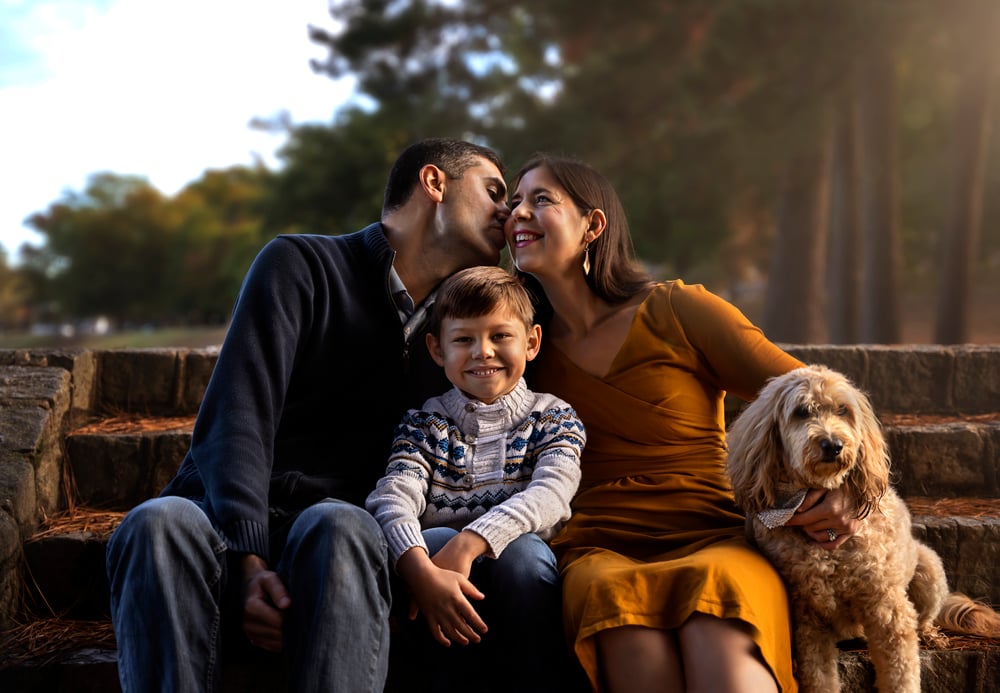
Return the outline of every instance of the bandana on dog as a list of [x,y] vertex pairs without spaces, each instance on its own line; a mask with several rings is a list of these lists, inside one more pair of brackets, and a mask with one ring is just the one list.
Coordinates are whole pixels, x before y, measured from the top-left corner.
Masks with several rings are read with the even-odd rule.
[[795,512],[805,499],[808,489],[783,488],[778,490],[790,494],[783,499],[776,508],[763,510],[757,513],[756,518],[769,529],[784,525],[790,519],[794,516]]

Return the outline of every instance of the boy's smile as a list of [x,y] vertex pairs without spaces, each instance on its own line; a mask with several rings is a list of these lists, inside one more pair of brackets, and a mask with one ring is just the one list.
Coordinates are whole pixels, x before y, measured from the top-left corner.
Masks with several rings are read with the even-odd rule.
[[489,405],[514,389],[522,376],[527,362],[537,355],[541,337],[541,327],[533,324],[530,329],[509,311],[500,309],[481,316],[466,318],[449,317],[442,320],[439,339],[433,334],[427,334],[427,344],[432,357],[444,369],[449,381],[469,397]]

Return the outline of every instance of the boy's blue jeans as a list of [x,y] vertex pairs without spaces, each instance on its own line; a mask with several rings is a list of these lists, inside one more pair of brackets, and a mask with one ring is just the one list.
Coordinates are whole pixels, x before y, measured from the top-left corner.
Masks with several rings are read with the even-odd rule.
[[[489,628],[479,644],[442,646],[433,640],[423,619],[406,625],[408,649],[422,654],[420,667],[410,667],[407,690],[437,693],[468,690],[522,693],[568,691],[575,672],[568,656],[561,618],[561,588],[555,557],[546,543],[535,534],[525,534],[507,546],[498,559],[481,558],[474,563],[469,579],[485,594],[484,600],[471,602]],[[433,528],[422,531],[432,557],[457,531],[449,528]],[[397,612],[405,619],[409,596],[398,592]]]
[[[175,496],[152,499],[134,508],[115,531],[108,546],[107,565],[111,589],[111,611],[118,644],[119,675],[124,692],[220,690],[222,632],[239,634],[241,579],[221,537],[198,503]],[[285,617],[285,649],[290,691],[382,691],[388,667],[390,582],[386,545],[380,526],[363,508],[330,499],[307,508],[293,522],[276,568],[292,599]],[[227,611],[228,604],[238,607],[235,612]]]

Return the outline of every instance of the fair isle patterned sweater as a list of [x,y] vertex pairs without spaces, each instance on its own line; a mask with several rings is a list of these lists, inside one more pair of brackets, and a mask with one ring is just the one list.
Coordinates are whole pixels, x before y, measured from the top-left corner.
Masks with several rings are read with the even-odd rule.
[[571,406],[553,395],[530,392],[522,378],[513,391],[489,405],[467,397],[456,387],[441,396],[429,399],[420,410],[410,410],[397,428],[386,473],[368,497],[365,505],[383,527],[393,564],[408,549],[419,546],[427,549],[420,530],[443,526],[473,531],[484,538],[490,548],[488,556],[496,558],[513,539],[532,531],[548,540],[570,515],[570,503],[580,482],[580,457],[585,441],[585,429]]

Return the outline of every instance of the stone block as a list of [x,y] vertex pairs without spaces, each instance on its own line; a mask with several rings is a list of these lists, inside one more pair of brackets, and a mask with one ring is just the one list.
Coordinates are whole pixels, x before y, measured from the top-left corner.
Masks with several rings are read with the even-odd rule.
[[149,445],[149,454],[148,461],[150,466],[149,483],[146,489],[147,496],[135,499],[135,504],[158,494],[177,473],[190,447],[192,433],[175,431],[155,434],[147,434]]
[[148,475],[147,446],[141,434],[120,435],[74,434],[67,437],[66,446],[68,459],[72,466],[80,503],[85,505],[126,511],[136,503],[136,498],[148,497]]
[[[36,491],[35,467],[22,455],[0,450],[0,512],[9,514],[25,534],[33,531],[39,519],[37,512],[38,505]],[[2,542],[0,540],[0,560],[4,556]]]
[[952,392],[952,381],[954,362],[952,350],[944,347],[893,347],[868,345],[867,349],[869,360],[867,390],[877,411],[882,412],[920,414],[945,414],[954,412]]
[[183,356],[183,370],[181,388],[177,413],[181,415],[188,414],[196,414],[199,408],[209,381],[218,358],[218,348],[211,348],[192,351]]
[[51,613],[74,619],[102,619],[110,616],[109,588],[105,567],[106,538],[91,532],[77,532],[43,537],[25,542],[23,549],[29,576],[26,598],[34,613]]
[[913,519],[913,535],[935,550],[942,559],[951,589],[962,592],[973,598],[993,604],[1000,604],[1000,518],[942,517],[916,515]]
[[948,497],[966,496],[975,497],[986,497],[997,494],[996,469],[998,462],[993,455],[991,439],[998,424],[962,423],[947,423],[910,426],[886,425],[885,433],[892,457],[893,482],[902,495]]
[[956,411],[967,414],[988,413],[997,411],[1000,401],[1000,346],[968,346],[956,350],[955,355],[954,390],[954,403]]
[[58,368],[8,367],[0,368],[0,404],[10,406],[37,406],[47,409],[58,411],[67,409],[70,401],[70,375],[68,371]]
[[124,411],[154,415],[169,415],[175,413],[179,397],[179,379],[182,362],[178,351],[163,349],[132,349],[101,352],[99,356],[97,404],[103,410],[115,413]]
[[856,385],[862,389],[867,391],[868,370],[869,366],[866,347],[854,345],[843,346],[829,345],[796,345],[785,348],[789,353],[807,364],[821,364],[845,374]]
[[21,531],[15,519],[6,512],[0,511],[0,629],[9,627],[13,625],[15,616],[20,612],[21,598],[21,577],[20,573],[21,559]]

